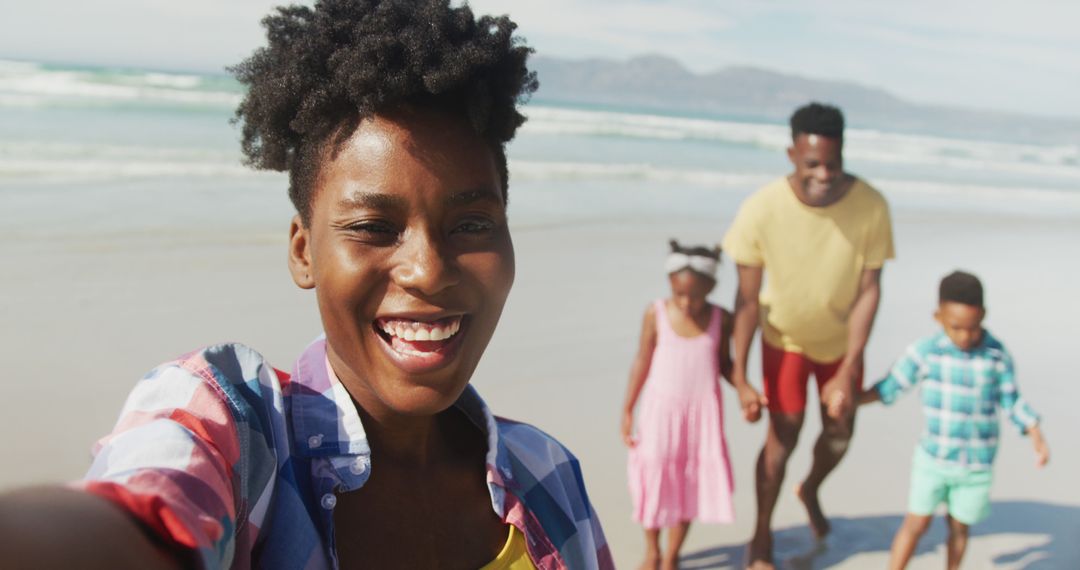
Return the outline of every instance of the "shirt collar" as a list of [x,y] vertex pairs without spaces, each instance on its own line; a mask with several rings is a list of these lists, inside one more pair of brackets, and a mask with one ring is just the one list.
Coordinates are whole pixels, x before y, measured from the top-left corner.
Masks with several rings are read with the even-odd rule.
[[[295,363],[287,395],[287,412],[291,417],[293,428],[293,448],[298,456],[327,458],[340,479],[344,490],[357,489],[367,481],[371,466],[371,452],[362,422],[349,394],[330,367],[327,360],[325,335],[321,335],[307,347]],[[481,430],[487,441],[486,463],[488,484],[495,510],[500,515],[503,511],[505,489],[512,484],[513,475],[508,454],[500,438],[497,420],[474,388],[469,384],[454,405]]]

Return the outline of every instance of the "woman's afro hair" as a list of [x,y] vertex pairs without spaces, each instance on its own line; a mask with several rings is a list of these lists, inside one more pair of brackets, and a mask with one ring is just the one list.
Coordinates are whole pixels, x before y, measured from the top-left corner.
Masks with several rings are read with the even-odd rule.
[[290,172],[289,196],[305,223],[309,222],[312,197],[320,165],[327,151],[334,154],[364,118],[405,105],[433,108],[462,116],[495,151],[505,194],[508,175],[504,147],[526,118],[516,110],[539,86],[534,72],[527,70],[526,60],[532,50],[513,34],[517,25],[504,16],[475,18],[469,6],[450,7],[450,0],[319,0],[311,7],[296,5],[281,7],[263,20],[269,44],[229,70],[249,89],[237,110],[234,121],[242,124],[242,150],[250,167]]

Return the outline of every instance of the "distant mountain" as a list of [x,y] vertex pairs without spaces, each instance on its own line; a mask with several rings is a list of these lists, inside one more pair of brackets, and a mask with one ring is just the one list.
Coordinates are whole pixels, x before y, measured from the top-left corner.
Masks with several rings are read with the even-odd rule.
[[784,123],[796,107],[812,100],[832,103],[842,108],[851,126],[914,133],[1050,144],[1080,144],[1080,119],[1036,117],[1012,113],[915,104],[903,100],[883,90],[848,82],[811,79],[752,67],[730,67],[706,74],[694,74],[673,58],[651,55],[620,61],[600,59],[570,60],[539,56],[530,61],[530,66],[539,73],[540,85],[536,99],[557,103],[593,104],[658,112],[687,112],[729,117],[745,117]]

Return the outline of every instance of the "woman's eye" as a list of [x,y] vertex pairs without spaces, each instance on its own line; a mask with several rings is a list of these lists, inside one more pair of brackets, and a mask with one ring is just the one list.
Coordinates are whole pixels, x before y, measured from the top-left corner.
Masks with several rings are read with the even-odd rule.
[[460,222],[451,233],[481,233],[493,230],[497,226],[492,220],[476,219],[470,219]]
[[396,239],[398,232],[394,226],[388,223],[382,222],[360,222],[346,227],[349,233],[353,234],[361,238],[365,238],[370,240],[385,241]]

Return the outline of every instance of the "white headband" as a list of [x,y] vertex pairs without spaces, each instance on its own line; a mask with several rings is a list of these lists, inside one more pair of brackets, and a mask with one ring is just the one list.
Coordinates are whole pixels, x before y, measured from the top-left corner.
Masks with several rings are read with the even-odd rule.
[[669,254],[665,262],[665,270],[669,275],[685,269],[689,268],[701,274],[711,277],[715,279],[718,264],[718,260],[702,255],[689,255],[684,253],[674,252]]

